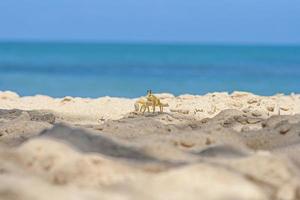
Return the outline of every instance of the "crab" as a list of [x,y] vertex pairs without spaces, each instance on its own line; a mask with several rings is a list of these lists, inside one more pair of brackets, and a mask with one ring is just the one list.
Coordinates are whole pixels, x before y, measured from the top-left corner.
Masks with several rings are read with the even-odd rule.
[[150,106],[152,106],[153,114],[155,111],[155,107],[158,106],[160,110],[160,112],[163,112],[163,107],[167,107],[170,105],[162,103],[159,98],[154,95],[153,95],[151,90],[148,90],[147,92],[147,96],[143,98],[141,98],[135,102],[134,107],[135,105],[135,111],[138,112],[138,111],[144,113],[146,110],[146,108],[149,113],[150,111]]

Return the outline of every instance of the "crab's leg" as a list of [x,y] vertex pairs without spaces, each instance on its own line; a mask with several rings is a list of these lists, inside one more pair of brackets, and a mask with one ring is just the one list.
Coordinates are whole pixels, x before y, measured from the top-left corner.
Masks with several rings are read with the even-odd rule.
[[163,112],[163,108],[162,104],[159,105],[160,109],[160,112]]
[[153,109],[153,114],[155,111],[155,103],[154,101],[152,105]]
[[139,111],[142,112],[143,105],[142,104]]
[[143,111],[145,106],[142,104],[141,103],[140,112],[145,112]]
[[150,109],[148,105],[147,106],[147,111],[150,112]]

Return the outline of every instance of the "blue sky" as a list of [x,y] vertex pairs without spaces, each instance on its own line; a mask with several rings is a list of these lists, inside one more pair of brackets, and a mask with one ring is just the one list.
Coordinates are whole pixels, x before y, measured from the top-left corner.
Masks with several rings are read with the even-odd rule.
[[300,44],[300,0],[0,0],[0,40],[51,40],[74,41],[129,42],[181,42],[214,43],[225,43]]

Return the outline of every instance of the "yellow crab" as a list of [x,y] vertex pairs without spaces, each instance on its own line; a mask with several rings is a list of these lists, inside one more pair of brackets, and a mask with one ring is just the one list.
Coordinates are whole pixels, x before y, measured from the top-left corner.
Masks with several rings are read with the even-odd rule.
[[155,112],[155,108],[157,105],[160,109],[160,112],[163,112],[163,107],[167,107],[170,105],[162,103],[161,103],[160,99],[154,95],[153,95],[151,90],[148,90],[147,92],[147,96],[136,101],[134,105],[135,107],[135,111],[139,111],[143,113],[147,110],[149,113],[150,111],[150,106],[152,106],[153,112],[153,113]]

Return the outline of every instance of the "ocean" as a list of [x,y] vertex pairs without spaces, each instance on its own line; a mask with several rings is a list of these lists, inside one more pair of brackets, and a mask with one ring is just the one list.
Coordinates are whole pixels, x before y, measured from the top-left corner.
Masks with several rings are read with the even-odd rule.
[[185,94],[204,94],[209,92],[224,91],[232,92],[236,90],[252,92],[261,95],[272,95],[278,93],[300,93],[300,46],[262,46],[240,45],[210,45],[176,44],[112,44],[88,43],[6,42],[0,42],[0,90],[12,90],[23,96],[41,94],[57,97],[70,96],[93,97],[105,96],[128,97],[136,97],[145,95],[147,90],[151,89],[156,93],[168,92],[176,95]]

